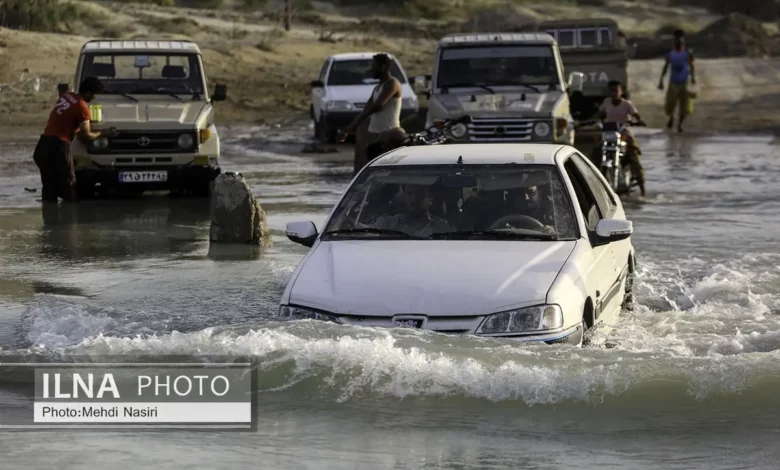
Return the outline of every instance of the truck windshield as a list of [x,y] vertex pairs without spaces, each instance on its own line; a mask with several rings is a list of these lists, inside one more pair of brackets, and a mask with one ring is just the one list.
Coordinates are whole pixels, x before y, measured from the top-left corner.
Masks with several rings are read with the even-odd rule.
[[95,76],[102,81],[107,93],[160,94],[202,94],[204,89],[200,62],[196,54],[169,53],[143,54],[116,53],[118,54],[97,53],[85,55],[82,77]]
[[[375,84],[379,81],[373,78],[371,70],[372,68],[373,59],[360,59],[358,60],[344,60],[336,61],[332,64],[328,79],[328,85],[333,86],[363,85],[368,84]],[[406,81],[403,74],[395,61],[392,61],[391,75],[400,81],[403,85]]]
[[436,86],[440,88],[451,87],[488,86],[507,86],[530,85],[534,86],[558,84],[559,80],[556,62],[552,47],[548,46],[492,46],[485,46],[443,49],[439,60]]

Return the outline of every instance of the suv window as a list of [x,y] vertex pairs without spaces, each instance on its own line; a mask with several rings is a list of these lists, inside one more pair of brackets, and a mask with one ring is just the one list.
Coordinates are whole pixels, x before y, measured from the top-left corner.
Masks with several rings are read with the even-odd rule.
[[594,232],[597,224],[602,217],[596,198],[590,189],[585,178],[578,168],[573,159],[569,158],[564,165],[565,170],[574,187],[576,198],[585,219],[586,225],[589,231]]
[[599,207],[600,213],[605,217],[610,216],[614,209],[614,202],[598,176],[591,166],[589,166],[580,154],[576,153],[571,155],[571,159],[575,164],[584,177],[587,185],[594,196]]

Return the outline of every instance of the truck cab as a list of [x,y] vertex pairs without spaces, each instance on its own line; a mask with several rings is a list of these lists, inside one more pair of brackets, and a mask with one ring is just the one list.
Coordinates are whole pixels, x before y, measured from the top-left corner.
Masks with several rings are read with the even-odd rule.
[[574,131],[569,98],[570,93],[581,90],[583,77],[579,74],[573,74],[565,81],[562,61],[555,39],[547,33],[488,33],[484,34],[455,34],[446,36],[439,41],[432,77],[429,85],[419,85],[423,80],[416,79],[418,88],[424,87],[429,92],[426,127],[441,119],[454,118],[467,114],[473,117],[466,133],[453,142],[543,142],[565,144],[573,143]]
[[[119,134],[113,138],[101,137],[86,144],[77,139],[73,141],[71,149],[74,160],[78,190],[82,197],[89,197],[99,190],[116,187],[142,192],[149,189],[191,190],[200,195],[208,195],[213,180],[219,174],[220,141],[214,118],[214,103],[226,99],[226,86],[216,84],[214,94],[209,93],[201,53],[198,46],[191,41],[147,40],[96,40],[85,43],[81,50],[74,81],[76,88],[85,77],[94,76],[100,79],[106,89],[90,103],[93,129],[115,127]],[[68,84],[60,84],[59,91],[68,90]]]
[[565,71],[584,73],[584,83],[582,92],[575,94],[572,98],[573,113],[576,119],[590,119],[605,98],[609,96],[608,83],[612,80],[618,80],[622,82],[626,94],[630,93],[630,83],[628,73],[628,59],[634,55],[634,49],[628,46],[622,33],[613,19],[605,18],[590,18],[548,21],[538,24],[535,29],[540,32],[545,32],[555,38],[559,48]]

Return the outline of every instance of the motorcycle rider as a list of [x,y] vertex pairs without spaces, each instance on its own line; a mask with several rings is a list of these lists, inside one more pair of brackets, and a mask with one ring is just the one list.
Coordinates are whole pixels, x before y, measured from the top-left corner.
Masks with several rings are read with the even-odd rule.
[[[605,99],[601,105],[596,117],[604,122],[623,123],[628,122],[633,116],[639,125],[645,125],[635,105],[630,100],[623,98],[623,86],[620,81],[615,80],[608,82],[611,96]],[[644,170],[640,160],[641,151],[635,138],[629,127],[625,127],[622,137],[626,144],[625,163],[629,165],[632,173],[632,177],[636,179],[643,197],[646,196]],[[594,163],[598,166],[600,149],[600,145],[595,148],[591,158]]]

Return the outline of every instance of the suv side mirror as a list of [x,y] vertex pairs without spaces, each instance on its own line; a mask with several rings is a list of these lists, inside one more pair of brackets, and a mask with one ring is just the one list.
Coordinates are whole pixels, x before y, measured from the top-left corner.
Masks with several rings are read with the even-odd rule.
[[582,92],[584,85],[585,77],[584,73],[580,72],[572,72],[569,76],[569,85],[568,87],[570,92]]
[[311,82],[310,85],[313,88],[324,88],[325,86],[325,84],[320,80],[315,80]]
[[430,89],[430,75],[425,75],[423,76],[417,76],[413,78],[413,89],[416,94],[422,94],[428,92]]
[[301,222],[291,222],[286,225],[285,235],[292,241],[307,247],[312,247],[318,235],[317,229],[313,222],[309,221],[305,221]]
[[211,98],[213,102],[214,101],[222,101],[226,100],[226,92],[227,88],[225,84],[217,84],[216,83],[214,92]]
[[600,243],[606,244],[627,239],[633,234],[633,224],[631,221],[618,219],[603,219],[596,225],[596,235]]
[[60,83],[57,85],[58,95],[61,96],[69,90],[69,84],[67,83]]

